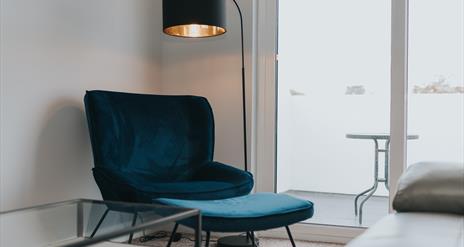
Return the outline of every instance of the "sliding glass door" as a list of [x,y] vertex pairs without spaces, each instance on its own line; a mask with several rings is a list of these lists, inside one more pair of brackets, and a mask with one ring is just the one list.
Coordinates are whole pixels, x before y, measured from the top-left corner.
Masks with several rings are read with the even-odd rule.
[[[308,223],[343,225],[348,226],[369,225],[388,213],[388,192],[386,186],[385,153],[380,151],[384,149],[389,134],[390,98],[390,3],[386,1],[358,0],[285,0],[279,2],[279,55],[277,153],[277,192],[284,192],[312,200],[317,206],[317,213]],[[365,196],[355,197],[365,191]],[[361,223],[359,218],[362,209]]]
[[408,142],[408,165],[423,161],[446,162],[457,162],[464,163],[464,12],[464,0],[410,0],[409,25],[409,90],[408,94],[409,104],[408,118],[409,122],[408,131],[420,136],[417,142]]
[[278,72],[276,104],[277,110],[276,171],[276,190],[314,201],[316,205],[316,214],[306,223],[343,226],[368,226],[389,212],[390,198],[388,182],[394,185],[405,165],[424,161],[453,162],[464,162],[464,0],[408,0],[401,0],[383,1],[361,0],[280,0],[278,15]]

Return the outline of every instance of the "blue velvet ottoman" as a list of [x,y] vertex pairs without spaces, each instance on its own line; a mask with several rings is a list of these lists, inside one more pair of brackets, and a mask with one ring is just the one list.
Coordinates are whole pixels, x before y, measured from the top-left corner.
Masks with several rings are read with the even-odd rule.
[[[266,230],[281,227],[286,227],[288,234],[293,246],[295,246],[290,230],[288,226],[295,223],[311,218],[314,212],[313,203],[309,201],[302,200],[285,194],[265,193],[256,193],[249,195],[226,199],[218,200],[190,200],[168,199],[165,198],[157,199],[153,202],[174,206],[200,209],[202,214],[202,230],[207,232],[205,246],[209,246],[210,232],[246,232],[254,244],[254,231]],[[194,222],[183,221],[178,223],[193,227]],[[175,234],[178,224],[174,228],[172,236]]]

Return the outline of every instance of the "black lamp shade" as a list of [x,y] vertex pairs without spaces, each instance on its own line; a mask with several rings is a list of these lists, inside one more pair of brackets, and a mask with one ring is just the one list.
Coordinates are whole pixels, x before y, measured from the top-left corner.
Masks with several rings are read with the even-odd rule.
[[163,32],[172,36],[198,38],[215,36],[223,34],[226,32],[226,0],[163,0]]

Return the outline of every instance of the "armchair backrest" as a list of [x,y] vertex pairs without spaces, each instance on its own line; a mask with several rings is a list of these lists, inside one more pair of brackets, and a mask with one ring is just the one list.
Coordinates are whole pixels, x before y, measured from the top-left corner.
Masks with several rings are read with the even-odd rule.
[[214,122],[212,110],[206,98],[194,96],[170,96],[137,94],[102,91],[87,91],[84,100],[91,141],[95,167],[119,173],[124,173],[128,176],[146,176],[157,181],[179,181],[190,178],[198,167],[212,160],[214,148]]

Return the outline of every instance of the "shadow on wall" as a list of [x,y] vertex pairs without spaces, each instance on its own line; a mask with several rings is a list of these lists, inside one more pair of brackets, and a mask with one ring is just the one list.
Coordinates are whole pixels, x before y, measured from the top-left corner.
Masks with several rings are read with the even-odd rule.
[[99,194],[91,172],[92,164],[93,164],[89,137],[85,114],[82,108],[82,104],[67,100],[61,100],[50,106],[45,123],[40,134],[37,147],[35,170],[32,174],[34,174],[34,194],[30,195],[32,201],[41,202],[48,202],[59,201],[77,198],[98,198]]

